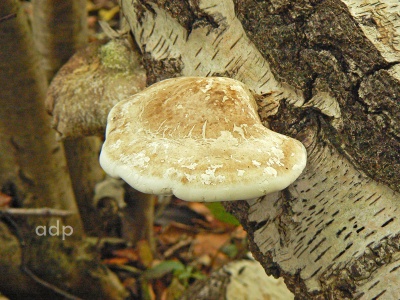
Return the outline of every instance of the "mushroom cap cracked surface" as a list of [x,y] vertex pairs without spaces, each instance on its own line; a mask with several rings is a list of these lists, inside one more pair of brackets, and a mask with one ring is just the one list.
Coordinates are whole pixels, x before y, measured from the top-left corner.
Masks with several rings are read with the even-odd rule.
[[109,114],[105,140],[100,157],[101,166],[111,176],[120,177],[137,190],[151,194],[173,194],[181,199],[189,201],[215,201],[251,199],[286,188],[300,175],[306,164],[306,150],[299,141],[272,131],[263,126],[257,112],[257,105],[251,92],[243,83],[229,78],[217,77],[181,77],[162,81],[155,84],[116,105]]

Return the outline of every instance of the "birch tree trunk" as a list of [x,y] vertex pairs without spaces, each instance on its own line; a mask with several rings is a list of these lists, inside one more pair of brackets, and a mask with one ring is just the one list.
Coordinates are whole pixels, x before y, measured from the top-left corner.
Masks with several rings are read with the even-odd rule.
[[[60,297],[60,291],[65,295],[99,299],[124,299],[126,292],[116,276],[100,264],[98,257],[83,244],[83,230],[81,220],[75,201],[62,146],[55,139],[55,135],[50,126],[50,118],[45,111],[44,102],[47,84],[45,75],[39,64],[39,60],[25,14],[18,0],[0,1],[0,15],[5,16],[15,14],[17,17],[0,22],[0,182],[0,191],[12,197],[12,204],[17,207],[48,207],[69,210],[75,214],[65,219],[36,217],[20,219],[12,226],[1,218],[0,227],[0,291],[14,299],[43,299]],[[64,236],[63,225],[70,227],[70,236]],[[54,226],[51,232],[49,226]]]
[[[87,1],[83,0],[33,0],[33,20],[32,25],[35,44],[41,56],[41,65],[44,70],[48,81],[51,81],[54,76],[61,66],[68,61],[71,56],[79,49],[85,46],[88,40],[87,16],[86,5]],[[98,155],[101,142],[98,137],[87,137],[85,138],[66,139],[64,142],[64,147],[73,188],[80,212],[86,217],[83,220],[84,226],[87,233],[98,233],[96,216],[93,204],[94,188],[95,184],[103,179],[104,175],[98,162]]]
[[44,106],[47,85],[45,76],[40,67],[38,58],[28,24],[24,12],[14,0],[1,1],[0,11],[5,14],[17,13],[16,18],[0,23],[1,28],[0,59],[1,92],[0,103],[0,184],[2,192],[11,195],[18,206],[33,207],[50,207],[69,210],[76,213],[68,222],[74,227],[77,236],[82,236],[82,225],[73,194],[64,156],[63,147],[55,140],[55,136],[49,125],[51,119],[47,116]]
[[267,273],[283,277],[290,290],[300,299],[397,299],[400,294],[400,121],[400,5],[398,1],[306,0],[287,1],[283,0],[200,0],[196,1],[120,0],[122,9],[143,55],[149,84],[171,77],[182,76],[227,76],[240,80],[249,86],[259,99],[259,113],[263,122],[274,130],[296,138],[306,146],[308,154],[308,164],[301,177],[284,191],[250,201],[231,202],[226,205],[242,222],[249,234],[252,252],[264,267]]

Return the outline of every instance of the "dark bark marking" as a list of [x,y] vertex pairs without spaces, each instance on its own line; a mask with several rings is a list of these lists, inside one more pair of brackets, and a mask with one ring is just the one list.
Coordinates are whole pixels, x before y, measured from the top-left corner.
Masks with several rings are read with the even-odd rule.
[[324,222],[324,219],[320,220],[315,226],[317,229],[318,227],[318,226]]
[[397,266],[391,269],[389,273],[391,273],[399,269],[400,267],[400,265]]
[[374,192],[374,193],[370,195],[370,196],[365,199],[365,202],[369,202],[367,201],[369,200],[376,195],[376,192]]
[[375,282],[369,287],[368,291],[369,290],[370,290],[376,286],[378,284],[379,284],[380,281],[379,280]]
[[365,239],[366,239],[370,236],[376,233],[376,231],[374,230],[365,235]]
[[163,39],[164,38],[160,36],[160,38],[159,38],[157,43],[156,44],[153,49],[153,51],[156,49]]
[[369,204],[369,206],[371,206],[377,202],[377,201],[381,199],[381,195],[379,195],[374,201]]
[[348,239],[352,234],[352,232],[350,232],[344,237],[344,241]]
[[165,54],[166,53],[170,50],[170,46],[168,44],[166,48],[165,49],[165,50],[159,55],[163,57]]
[[311,274],[310,277],[311,278],[317,275],[318,273],[322,268],[323,267],[319,267],[316,271]]
[[356,230],[357,233],[359,233],[365,229],[365,227],[364,226]]
[[331,248],[331,246],[330,246],[324,250],[314,261],[315,262],[319,261]]
[[380,298],[386,291],[387,290],[384,290],[377,295],[370,300],[376,300]]
[[271,78],[267,78],[269,79],[266,79],[263,83],[258,86],[261,87],[269,82]]
[[227,69],[228,66],[233,62],[235,58],[233,57],[225,66],[224,68]]
[[155,22],[154,22],[151,30],[149,36],[152,36],[154,32],[156,24]]
[[338,237],[348,228],[344,226],[345,227],[343,227],[339,230],[337,231],[336,236],[337,237]]
[[395,218],[390,218],[390,219],[386,221],[386,222],[381,225],[382,228],[387,226],[389,224],[394,221]]
[[353,202],[355,204],[356,203],[362,199],[363,199],[363,196],[362,196],[358,198]]
[[311,253],[315,251],[322,243],[326,241],[326,237],[325,237],[323,238],[322,238],[320,242],[319,242],[314,246],[315,247],[311,249],[310,252]]
[[[298,258],[300,258],[304,252],[308,249],[308,246],[304,248],[303,251],[300,252],[299,255],[295,256]],[[295,252],[294,255],[296,255]]]
[[232,50],[242,38],[243,36],[243,34],[231,45],[230,50]]
[[358,300],[364,296],[364,293],[361,293],[358,295],[353,299]]
[[197,57],[202,50],[204,48],[200,47],[198,51],[196,52],[195,57]]
[[387,208],[382,208],[382,209],[375,213],[374,216],[375,217],[376,216],[385,210]]
[[174,41],[173,40],[173,45],[175,45],[177,41],[178,37],[178,35],[176,35]]
[[334,222],[334,219],[332,219],[325,224],[326,227],[330,225]]
[[139,41],[142,41],[143,39],[144,28],[143,27],[140,29],[139,36]]
[[221,40],[221,36],[225,33],[226,30],[224,29],[222,30],[221,30],[215,38],[213,42],[212,41],[212,45],[216,48],[217,48],[222,39]]
[[160,52],[161,50],[164,46],[166,42],[165,38],[161,46],[160,47]]
[[269,222],[268,218],[267,220],[265,220],[261,222],[256,222],[258,223],[254,222],[252,223],[254,226],[255,231],[257,231],[261,229],[264,230],[267,226],[267,225]]
[[216,7],[218,5],[214,4],[216,5],[212,5],[208,7],[206,7],[202,10],[205,10]]
[[211,59],[211,61],[212,59],[213,61],[219,52],[219,48],[214,54]]

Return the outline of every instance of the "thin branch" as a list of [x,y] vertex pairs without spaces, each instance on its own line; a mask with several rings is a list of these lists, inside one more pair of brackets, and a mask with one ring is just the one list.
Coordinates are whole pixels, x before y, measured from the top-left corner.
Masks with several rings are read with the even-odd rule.
[[0,18],[0,22],[6,21],[10,19],[14,18],[18,15],[15,13],[11,13],[13,14],[9,14],[5,16]]
[[74,214],[74,212],[70,211],[63,210],[50,208],[4,208],[0,209],[0,215],[24,216],[29,216],[50,217],[66,217]]
[[32,271],[30,271],[26,265],[22,265],[22,270],[32,279],[36,282],[45,287],[60,295],[61,295],[66,298],[64,299],[77,300],[82,300],[82,299],[71,294],[51,284],[35,275]]

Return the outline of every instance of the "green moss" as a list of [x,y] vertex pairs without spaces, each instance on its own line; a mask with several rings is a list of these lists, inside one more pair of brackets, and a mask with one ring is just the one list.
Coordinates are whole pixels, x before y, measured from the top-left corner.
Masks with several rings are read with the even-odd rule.
[[125,71],[133,67],[132,56],[131,52],[122,40],[112,40],[100,48],[100,55],[102,64],[107,68],[116,70]]

